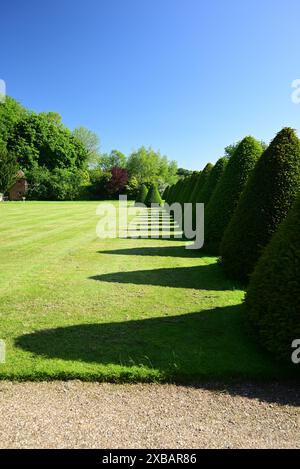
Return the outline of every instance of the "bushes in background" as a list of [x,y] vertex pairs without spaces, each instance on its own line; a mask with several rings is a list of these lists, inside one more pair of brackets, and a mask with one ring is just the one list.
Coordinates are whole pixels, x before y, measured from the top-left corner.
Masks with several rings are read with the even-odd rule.
[[235,214],[224,236],[221,249],[222,261],[225,270],[231,277],[245,281],[253,270],[264,248],[281,222],[286,216],[300,188],[300,143],[294,131],[289,128],[283,128],[277,135],[270,145],[265,151],[256,166],[252,176],[241,199]]
[[85,171],[77,169],[72,170],[68,169],[57,168],[50,172],[47,168],[37,167],[25,173],[29,184],[27,198],[37,200],[73,200],[80,199],[84,194],[86,188],[89,182],[88,174]]
[[256,163],[261,155],[262,149],[261,144],[249,135],[242,140],[229,160],[224,172],[211,197],[205,211],[205,241],[204,248],[213,255],[218,255],[221,241],[226,228],[227,227],[236,208],[241,195],[252,172]]
[[261,344],[278,357],[283,357],[290,361],[292,351],[291,346],[293,340],[300,337],[300,309],[299,305],[300,289],[300,196],[296,202],[285,220],[280,226],[278,231],[272,238],[259,261],[251,277],[245,301],[245,307],[246,313],[257,333]]

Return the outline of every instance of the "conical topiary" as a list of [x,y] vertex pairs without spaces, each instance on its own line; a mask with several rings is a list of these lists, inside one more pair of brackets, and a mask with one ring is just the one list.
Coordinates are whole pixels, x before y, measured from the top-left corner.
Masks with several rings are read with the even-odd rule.
[[192,183],[193,176],[189,176],[184,179],[183,186],[182,190],[179,196],[178,201],[179,203],[184,204],[188,199],[191,191]]
[[225,168],[228,162],[228,158],[222,156],[217,162],[210,172],[203,186],[199,193],[198,198],[202,203],[207,204],[209,201],[215,189],[225,170]]
[[148,189],[146,185],[142,184],[139,190],[138,195],[136,201],[136,203],[145,203],[146,198],[148,193]]
[[266,248],[250,278],[250,282],[245,301],[246,314],[253,325],[262,345],[278,357],[284,357],[290,361],[292,352],[291,346],[293,341],[300,338],[300,308],[299,304],[300,290],[300,196],[286,218],[282,223]]
[[176,197],[177,191],[178,191],[179,181],[177,181],[177,183],[172,186],[171,186],[170,190],[168,194],[167,202],[168,204],[172,204],[174,201]]
[[192,203],[192,197],[199,180],[200,174],[201,176],[202,171],[197,171],[192,174],[190,184],[189,190],[187,192],[186,202],[188,203]]
[[283,128],[277,135],[270,145],[265,151],[257,164],[232,220],[224,236],[221,249],[222,263],[228,275],[239,280],[246,281],[253,270],[264,248],[268,243],[272,235],[276,230],[280,223],[286,216],[300,188],[300,143],[294,131],[289,128]]
[[199,174],[197,181],[192,194],[190,202],[195,203],[199,202],[201,203],[203,201],[199,200],[199,195],[206,182],[208,179],[211,172],[214,166],[210,163],[208,163],[203,170]]
[[151,207],[151,204],[162,204],[162,200],[156,184],[151,184],[151,185],[146,198],[145,200],[145,204],[149,207]]
[[259,142],[249,135],[243,139],[237,147],[234,153],[230,158],[223,174],[213,193],[205,211],[205,240],[204,249],[214,255],[219,255],[220,244],[225,230],[229,223],[250,175],[253,171],[254,167],[262,152],[262,148]]
[[173,202],[179,202],[179,200],[184,189],[185,181],[184,179],[180,179],[178,182],[177,186],[176,191]]

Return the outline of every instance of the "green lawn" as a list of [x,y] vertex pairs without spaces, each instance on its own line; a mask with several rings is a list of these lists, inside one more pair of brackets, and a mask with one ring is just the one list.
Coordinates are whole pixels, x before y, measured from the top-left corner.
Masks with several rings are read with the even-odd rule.
[[270,379],[289,376],[291,372],[262,351],[251,338],[244,324],[241,304],[244,293],[233,283],[226,279],[215,258],[201,257],[197,252],[185,250],[183,241],[167,240],[97,239],[95,230],[98,219],[96,212],[97,203],[89,202],[27,203],[0,203],[0,259],[1,271],[0,294],[0,338],[6,341],[7,355],[5,364],[0,364],[0,379],[55,379],[79,378],[86,380],[125,381],[190,381],[233,378]]

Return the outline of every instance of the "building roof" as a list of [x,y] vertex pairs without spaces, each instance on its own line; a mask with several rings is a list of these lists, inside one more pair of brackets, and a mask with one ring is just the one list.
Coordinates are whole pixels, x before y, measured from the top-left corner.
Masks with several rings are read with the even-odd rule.
[[21,170],[19,170],[16,175],[17,179],[25,179],[25,173]]

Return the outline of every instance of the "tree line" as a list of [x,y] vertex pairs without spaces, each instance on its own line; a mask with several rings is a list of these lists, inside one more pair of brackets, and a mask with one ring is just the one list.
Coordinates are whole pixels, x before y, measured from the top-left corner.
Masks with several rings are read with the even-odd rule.
[[149,186],[154,183],[162,190],[166,185],[175,183],[178,179],[178,172],[177,163],[149,147],[142,147],[134,151],[127,157],[120,151],[115,149],[108,154],[100,152],[100,138],[92,131],[83,127],[79,127],[71,131],[62,122],[61,116],[55,112],[48,112],[36,113],[27,109],[11,97],[7,97],[5,101],[0,104],[0,193],[7,193],[15,181],[17,172],[21,169],[25,174],[29,184],[27,197],[31,199],[45,200],[103,199],[116,197],[121,193],[126,194],[131,198],[135,198],[142,184]]

